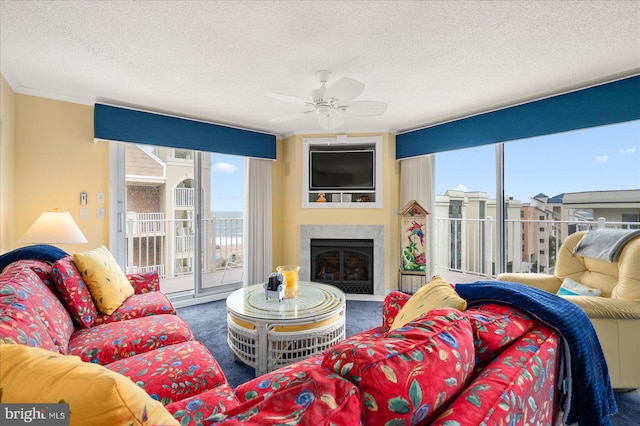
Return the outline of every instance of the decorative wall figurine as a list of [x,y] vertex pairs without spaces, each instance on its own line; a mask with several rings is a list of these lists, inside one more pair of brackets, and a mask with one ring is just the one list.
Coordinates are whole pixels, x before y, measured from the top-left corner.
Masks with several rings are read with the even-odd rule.
[[400,211],[401,217],[401,257],[400,274],[426,275],[426,229],[427,215],[430,213],[416,201],[412,200]]

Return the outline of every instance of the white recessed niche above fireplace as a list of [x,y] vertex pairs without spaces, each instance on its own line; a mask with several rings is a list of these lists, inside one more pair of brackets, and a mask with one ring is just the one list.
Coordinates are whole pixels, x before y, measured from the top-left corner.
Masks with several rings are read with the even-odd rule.
[[304,138],[302,154],[302,208],[382,208],[382,136],[362,137],[350,137],[343,135],[331,138]]

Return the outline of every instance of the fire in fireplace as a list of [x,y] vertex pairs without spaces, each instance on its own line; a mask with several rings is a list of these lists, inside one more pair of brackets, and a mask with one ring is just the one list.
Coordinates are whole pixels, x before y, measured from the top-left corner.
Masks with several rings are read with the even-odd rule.
[[311,239],[311,280],[336,286],[346,293],[359,294],[373,294],[373,239]]

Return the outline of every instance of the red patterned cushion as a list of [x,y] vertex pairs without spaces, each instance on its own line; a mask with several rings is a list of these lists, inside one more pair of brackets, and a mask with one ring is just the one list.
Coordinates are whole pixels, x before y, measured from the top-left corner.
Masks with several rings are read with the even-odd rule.
[[493,304],[487,304],[467,309],[466,314],[470,320],[474,332],[476,357],[476,363],[477,367],[481,368],[498,354],[502,349],[517,339],[536,326],[537,322],[527,315],[526,313],[515,308]]
[[157,271],[153,271],[149,272],[132,274],[126,274],[127,278],[133,287],[136,294],[141,294],[149,292],[156,292],[160,290],[159,276]]
[[383,325],[388,329],[390,328],[399,312],[406,303],[407,303],[411,296],[410,294],[405,293],[398,291],[393,291],[386,296],[382,307],[383,321]]
[[79,356],[83,361],[92,362],[104,365],[120,359],[139,354],[161,347],[192,340],[193,336],[187,324],[176,315],[155,315],[157,316],[146,317],[100,325],[76,331],[72,336],[69,343],[69,354]]
[[6,286],[21,273],[21,270],[13,269],[0,275],[0,338],[9,338],[18,343],[30,346],[42,348],[59,353],[59,349],[53,342],[42,322],[37,314],[37,309],[31,304],[29,294],[21,289],[12,290],[12,286]]
[[307,368],[298,372],[301,376],[286,374],[292,379],[280,387],[269,381],[265,382],[273,391],[251,399],[230,410],[208,417],[211,422],[221,421],[215,425],[273,425],[277,424],[322,425],[355,425],[360,424],[362,407],[358,389],[355,385],[339,376],[321,368]]
[[466,379],[473,373],[474,361],[473,334],[468,319],[459,311],[449,308],[433,310],[382,338],[371,336],[355,336],[336,345],[327,351],[323,361],[323,366],[341,375],[360,387],[364,405],[363,420],[369,424],[416,424],[429,421],[464,386]]
[[39,318],[48,334],[60,353],[67,354],[69,339],[74,329],[72,320],[68,313],[53,292],[32,269],[24,266],[23,261],[18,261],[6,267],[2,275],[3,279],[0,285],[0,292],[5,296],[14,295],[21,300],[24,307],[29,310],[32,316]]
[[225,384],[193,396],[164,406],[182,425],[193,425],[193,426],[205,424],[209,417],[213,415],[231,410],[239,405],[232,388],[229,385]]
[[555,424],[556,407],[552,403],[557,400],[556,380],[560,358],[558,354],[560,342],[557,333],[543,325],[539,325],[509,347],[488,365],[481,374],[472,381],[447,409],[431,424],[440,426],[474,424],[499,425],[524,424],[548,425]]
[[246,402],[257,398],[261,398],[293,383],[303,380],[308,376],[308,372],[315,369],[322,369],[322,360],[325,355],[316,355],[301,361],[299,361],[265,374],[242,384],[237,387],[235,392],[237,397],[240,402]]
[[32,270],[48,287],[52,289],[54,288],[53,281],[51,276],[52,268],[52,264],[48,262],[43,260],[29,259],[21,259],[23,260],[15,261],[13,265],[19,268],[26,267]]
[[57,293],[60,299],[70,314],[75,323],[81,328],[88,328],[92,326],[98,314],[97,308],[93,302],[89,291],[74,263],[72,256],[67,256],[53,263],[52,272],[53,282]]
[[216,361],[208,350],[198,341],[189,341],[182,343],[163,347],[138,355],[122,359],[106,365],[106,367],[127,377],[142,388],[154,399],[159,401],[164,405],[184,399],[227,383],[225,377]]
[[120,321],[162,314],[176,314],[175,309],[167,296],[159,292],[155,291],[141,294],[135,294],[127,298],[113,313],[109,315],[98,312],[98,315],[94,321],[94,325],[105,324]]

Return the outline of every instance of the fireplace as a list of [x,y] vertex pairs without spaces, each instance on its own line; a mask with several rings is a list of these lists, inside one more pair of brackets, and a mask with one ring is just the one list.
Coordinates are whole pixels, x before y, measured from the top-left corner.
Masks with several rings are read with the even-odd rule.
[[370,239],[351,239],[334,238],[330,239],[311,239],[310,243],[311,251],[311,263],[310,268],[312,281],[334,285],[346,293],[355,294],[374,294],[373,283],[373,261],[374,241]]
[[[373,295],[382,299],[386,294],[385,289],[385,225],[339,224],[302,224],[300,227],[300,280],[305,281],[312,281],[314,280],[311,274],[311,239],[373,239],[373,258],[374,260],[372,269]],[[364,294],[360,295],[354,294],[353,297],[368,300],[371,294]]]

